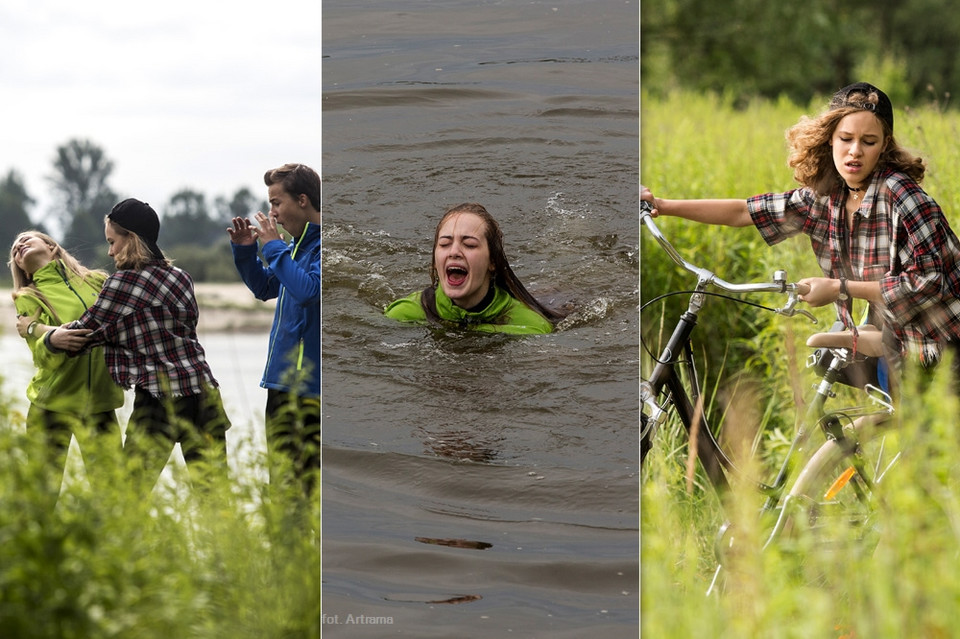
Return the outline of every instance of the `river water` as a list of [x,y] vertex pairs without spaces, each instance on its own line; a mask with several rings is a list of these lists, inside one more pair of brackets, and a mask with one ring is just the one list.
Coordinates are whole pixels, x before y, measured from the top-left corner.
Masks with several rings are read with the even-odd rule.
[[[263,462],[266,446],[263,414],[267,392],[259,386],[267,351],[268,332],[209,332],[198,336],[213,374],[219,382],[225,409],[231,421],[231,427],[227,433],[227,450],[230,467],[240,481],[267,481],[268,476]],[[0,375],[0,396],[15,410],[25,415],[29,405],[25,395],[26,386],[34,372],[30,351],[24,342],[11,327],[13,315],[11,309],[6,328],[0,329],[0,355],[4,365]],[[124,425],[132,410],[133,392],[128,390],[124,407],[117,412],[120,423]],[[183,464],[182,456],[177,445],[171,458],[171,464]],[[75,446],[71,451],[71,460],[79,460]],[[164,479],[170,479],[169,467]]]
[[[401,0],[375,3],[323,1],[323,631],[331,637],[584,637],[636,637],[639,625],[638,458],[638,5],[620,0],[538,2]],[[433,229],[445,208],[463,201],[482,202],[501,224],[511,265],[530,290],[544,301],[574,309],[556,333],[547,336],[513,337],[436,332],[382,317],[386,303],[428,284]]]

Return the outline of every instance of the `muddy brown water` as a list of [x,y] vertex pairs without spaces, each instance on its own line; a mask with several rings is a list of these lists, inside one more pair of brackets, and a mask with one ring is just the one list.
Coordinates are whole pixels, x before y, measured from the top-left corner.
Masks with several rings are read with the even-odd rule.
[[[323,3],[323,632],[329,637],[586,637],[636,637],[639,625],[638,454],[638,5],[624,2],[436,2],[400,0],[375,4],[327,0]],[[574,310],[553,335],[525,337],[447,333],[396,323],[381,316],[385,304],[427,284],[433,229],[445,207],[464,201],[480,201],[500,221],[512,267],[535,295]]]

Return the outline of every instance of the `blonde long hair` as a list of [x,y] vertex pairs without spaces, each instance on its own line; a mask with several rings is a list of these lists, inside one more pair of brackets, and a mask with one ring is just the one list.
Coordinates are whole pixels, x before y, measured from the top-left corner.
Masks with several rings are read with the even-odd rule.
[[115,254],[116,268],[122,270],[141,270],[148,264],[160,261],[168,266],[172,264],[172,260],[168,259],[159,260],[139,235],[123,227],[106,216],[105,225],[110,227],[120,236],[128,237],[130,241],[126,242]]
[[14,258],[14,248],[23,237],[36,237],[53,250],[52,260],[62,265],[64,275],[69,278],[74,278],[87,282],[101,282],[107,278],[106,271],[89,269],[82,264],[48,234],[38,231],[30,230],[19,233],[11,245],[8,265],[11,271],[13,286],[12,296],[15,301],[22,296],[29,296],[38,299],[51,314],[54,319],[59,322],[56,312],[36,285],[31,274],[26,273],[16,262]]

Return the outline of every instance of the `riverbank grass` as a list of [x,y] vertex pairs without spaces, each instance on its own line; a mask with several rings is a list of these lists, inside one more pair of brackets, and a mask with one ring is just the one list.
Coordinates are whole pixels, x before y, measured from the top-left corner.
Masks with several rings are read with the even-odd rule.
[[[16,424],[0,429],[0,591],[0,636],[60,639],[97,639],[101,637],[255,639],[266,637],[320,637],[320,495],[305,497],[295,487],[243,482],[214,473],[203,462],[174,470],[173,491],[158,486],[148,499],[134,491],[122,453],[97,448],[96,442],[88,443],[83,457],[97,459],[97,480],[92,486],[85,473],[68,472],[59,496],[60,476],[45,463],[43,444]],[[282,468],[284,460],[271,461]]]

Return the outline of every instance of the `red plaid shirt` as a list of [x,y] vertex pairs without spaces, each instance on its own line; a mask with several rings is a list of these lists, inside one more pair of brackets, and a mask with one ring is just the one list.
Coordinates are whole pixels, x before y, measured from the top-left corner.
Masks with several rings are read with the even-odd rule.
[[156,262],[140,270],[120,270],[107,279],[95,304],[68,328],[94,328],[89,346],[103,345],[107,367],[116,383],[126,388],[139,387],[157,397],[168,395],[180,396],[201,394],[208,387],[218,385],[205,359],[205,355],[196,335],[198,311],[192,279],[184,270]]
[[859,211],[855,215],[848,243],[850,270],[846,272],[841,263],[843,242],[847,235],[843,223],[845,192],[842,188],[826,196],[818,196],[806,187],[784,193],[759,195],[748,199],[748,206],[754,223],[767,243],[772,245],[799,233],[807,234],[825,277],[837,278],[849,272],[855,280],[880,282],[884,303],[883,318],[899,339],[903,349],[917,351],[925,363],[937,361],[941,342],[960,338],[960,244],[938,204],[914,181],[902,173],[886,170],[875,173],[866,189]]

